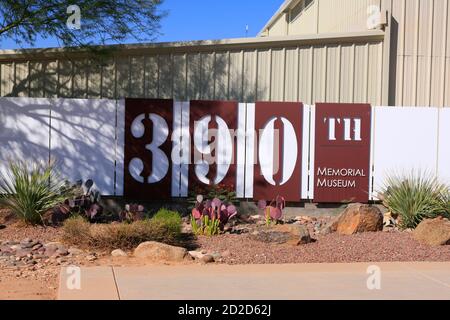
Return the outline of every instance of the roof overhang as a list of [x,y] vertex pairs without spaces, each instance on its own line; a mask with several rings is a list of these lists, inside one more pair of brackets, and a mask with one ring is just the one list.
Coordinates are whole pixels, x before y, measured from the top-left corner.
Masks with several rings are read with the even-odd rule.
[[[338,33],[302,35],[275,37],[266,38],[262,37],[199,41],[160,43],[116,45],[106,46],[98,46],[99,49],[111,49],[115,56],[122,56],[153,54],[184,54],[190,52],[194,53],[207,52],[211,52],[211,50],[243,50],[265,49],[303,46],[307,45],[338,44],[366,42],[376,42],[383,41],[385,34],[382,30],[371,30],[373,31]],[[66,57],[81,58],[90,57],[91,53],[83,49],[72,48],[70,51],[64,48],[44,48],[38,49],[0,50],[0,62],[39,60],[45,59],[51,60],[60,58],[62,56]]]
[[285,0],[278,10],[276,12],[260,31],[257,36],[261,36],[263,32],[269,28],[277,21],[279,17],[283,14],[290,8],[293,3],[299,1],[297,0]]

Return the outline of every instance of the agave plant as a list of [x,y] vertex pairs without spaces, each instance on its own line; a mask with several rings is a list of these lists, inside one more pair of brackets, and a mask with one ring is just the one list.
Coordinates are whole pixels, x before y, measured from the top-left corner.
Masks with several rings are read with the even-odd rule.
[[411,174],[405,176],[397,175],[392,175],[387,178],[384,188],[381,193],[383,199],[383,203],[392,213],[397,214],[401,217],[401,223],[400,225],[403,229],[414,228],[424,219],[440,216],[450,217],[450,192],[448,186],[439,182],[433,175],[425,173],[412,171]]
[[269,205],[267,205],[267,200],[262,200],[258,201],[257,206],[260,211],[262,211],[266,221],[266,226],[270,226],[271,222],[275,221],[276,222],[280,221],[283,215],[283,210],[286,206],[284,197],[278,195],[274,200],[273,199]]
[[0,176],[0,205],[10,210],[14,215],[28,223],[35,224],[44,224],[43,216],[62,203],[71,194],[73,190],[67,186],[66,182],[59,176],[54,167],[54,163],[48,164],[39,163],[11,162],[7,173]]
[[191,223],[195,234],[214,235],[219,233],[229,221],[229,220],[237,215],[237,210],[235,206],[231,204],[224,203],[220,199],[216,198],[204,201],[203,195],[198,195],[196,199],[196,203],[193,209],[192,208]]

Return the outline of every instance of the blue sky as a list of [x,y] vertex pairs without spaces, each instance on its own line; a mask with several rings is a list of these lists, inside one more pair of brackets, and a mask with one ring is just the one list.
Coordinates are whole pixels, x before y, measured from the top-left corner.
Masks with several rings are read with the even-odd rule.
[[[157,38],[157,42],[193,40],[208,40],[246,37],[245,25],[249,26],[248,36],[251,37],[256,35],[264,25],[282,4],[283,0],[166,0],[162,8],[168,11],[168,16],[163,19],[161,31],[162,35]],[[51,39],[39,39],[34,46],[39,48],[46,47],[53,47],[58,46],[57,40]],[[20,47],[12,41],[8,40],[4,40],[0,44],[1,49],[15,49]],[[29,47],[29,45],[24,45],[24,47]]]

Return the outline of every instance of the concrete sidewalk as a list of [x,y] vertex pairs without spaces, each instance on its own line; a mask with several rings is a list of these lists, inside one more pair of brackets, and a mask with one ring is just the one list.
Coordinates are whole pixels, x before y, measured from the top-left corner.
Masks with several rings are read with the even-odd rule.
[[[63,268],[61,273],[58,298],[64,300],[84,299],[111,300],[165,300],[289,300],[335,299],[340,300],[415,299],[429,299],[450,300],[450,263],[363,263],[359,264],[313,264],[291,265],[248,265],[242,266],[210,265],[124,267],[107,267],[81,268],[81,289],[68,290],[67,282],[73,283],[74,270]],[[367,273],[369,266],[379,266],[381,273],[381,290],[368,290],[367,281],[371,275]]]

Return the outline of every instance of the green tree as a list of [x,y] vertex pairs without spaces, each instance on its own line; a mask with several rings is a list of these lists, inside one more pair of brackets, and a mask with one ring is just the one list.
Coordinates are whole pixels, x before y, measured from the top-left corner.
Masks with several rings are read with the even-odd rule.
[[[129,39],[140,41],[152,41],[158,35],[161,21],[165,14],[161,9],[162,0],[69,0],[2,0],[0,4],[0,39],[12,39],[21,45],[25,43],[33,45],[38,37],[45,38],[56,38],[61,46],[72,47],[86,47],[95,45],[119,43]],[[76,24],[78,12],[80,25]]]

